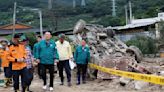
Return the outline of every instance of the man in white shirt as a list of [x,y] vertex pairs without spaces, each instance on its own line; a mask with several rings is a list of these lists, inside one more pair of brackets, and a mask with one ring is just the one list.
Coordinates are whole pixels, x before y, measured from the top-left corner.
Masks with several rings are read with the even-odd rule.
[[64,85],[64,80],[63,72],[64,68],[67,76],[68,87],[69,86],[71,86],[71,71],[69,63],[69,60],[73,58],[71,47],[68,41],[65,40],[65,35],[64,34],[60,34],[59,37],[59,41],[56,42],[56,46],[58,51],[59,57],[59,61],[57,65],[58,65],[59,73],[59,75],[61,79],[61,85]]

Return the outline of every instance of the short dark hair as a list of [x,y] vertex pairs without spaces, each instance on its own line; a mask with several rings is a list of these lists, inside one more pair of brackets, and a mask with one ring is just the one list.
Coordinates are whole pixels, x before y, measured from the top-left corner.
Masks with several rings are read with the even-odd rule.
[[0,43],[4,43],[2,42],[8,43],[8,41],[6,40],[1,40]]
[[37,37],[38,38],[42,38],[39,34]]
[[20,38],[20,34],[16,34],[15,33],[14,38]]

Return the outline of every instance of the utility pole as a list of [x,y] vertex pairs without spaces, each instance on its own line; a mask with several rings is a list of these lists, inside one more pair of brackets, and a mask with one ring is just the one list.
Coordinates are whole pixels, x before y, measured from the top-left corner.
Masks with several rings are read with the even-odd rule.
[[73,0],[73,8],[76,8],[76,0]]
[[126,22],[126,26],[128,23],[128,12],[127,5],[125,5],[125,12]]
[[18,3],[14,2],[14,6],[13,19],[13,29],[12,38],[14,38],[15,30],[16,18],[16,8],[17,4]]
[[39,13],[40,23],[40,34],[42,37],[43,39],[43,32],[42,19],[42,11],[40,10],[37,12]]
[[52,0],[48,0],[48,9],[51,10],[52,8]]
[[132,20],[132,15],[133,17],[132,12],[132,5],[130,0],[129,1],[129,11],[130,21],[129,21],[131,24]]
[[31,11],[36,12],[38,13],[39,17],[40,29],[40,34],[43,38],[43,28],[42,24],[43,22],[42,17],[42,13],[41,9],[35,8],[22,7],[21,6],[22,9]]
[[81,6],[85,7],[86,5],[86,1],[85,0],[81,0]]
[[116,4],[115,0],[112,0],[112,16],[115,17],[116,15]]

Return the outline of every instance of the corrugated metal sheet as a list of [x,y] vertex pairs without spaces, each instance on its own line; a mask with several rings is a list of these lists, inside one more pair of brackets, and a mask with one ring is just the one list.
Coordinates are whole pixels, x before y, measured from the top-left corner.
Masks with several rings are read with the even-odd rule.
[[131,29],[141,27],[152,25],[161,21],[164,21],[164,17],[154,17],[156,18],[152,18],[140,19],[132,20],[132,23],[130,24],[128,24],[124,26],[111,27],[107,27],[107,29],[110,28],[108,29],[120,30]]

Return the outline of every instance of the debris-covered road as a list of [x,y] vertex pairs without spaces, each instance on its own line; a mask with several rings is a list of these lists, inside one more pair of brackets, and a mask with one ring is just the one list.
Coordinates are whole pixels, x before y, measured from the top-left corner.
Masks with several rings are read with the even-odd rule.
[[[58,75],[55,74],[54,87],[54,92],[164,92],[164,86],[154,85],[155,84],[150,84],[139,90],[135,90],[134,87],[133,83],[136,81],[133,81],[131,82],[125,86],[120,86],[119,81],[117,78],[112,80],[102,80],[98,79],[94,80],[91,81],[91,80],[87,82],[87,84],[78,85],[78,87],[76,84],[75,79],[76,81],[75,75],[77,74],[73,73],[73,78],[72,76],[73,84],[72,82],[73,86],[71,87],[67,87],[66,82],[64,86],[60,86],[60,81]],[[34,92],[44,92],[46,91],[42,90],[42,80],[38,79],[38,78],[35,74],[35,77],[33,81],[31,86],[31,90]],[[163,61],[158,62],[160,61],[157,59],[145,59],[145,62],[143,62],[144,65],[156,67],[156,68],[161,67],[158,65],[161,65]],[[12,88],[10,87],[11,88],[6,88],[0,87],[0,92],[13,92]],[[0,77],[1,79],[3,76],[3,74],[1,74]],[[161,70],[162,69],[163,71],[163,68],[159,69]],[[47,90],[46,92],[48,92]]]
[[[160,89],[159,91],[159,89],[150,87],[150,88],[148,87],[144,89],[140,90],[135,90],[130,88],[132,87],[123,87],[119,86],[119,84],[117,80],[111,81],[107,80],[109,81],[99,81],[101,80],[90,81],[86,84],[82,84],[82,85],[77,86],[76,87],[75,82],[72,87],[62,86],[59,85],[59,79],[55,79],[55,81],[54,92],[164,92],[164,89]],[[42,81],[37,78],[35,78],[32,84],[31,89],[32,90],[34,91],[32,92],[44,92],[46,91],[42,90]],[[12,88],[2,88],[1,86],[0,91],[1,92],[13,92]],[[47,90],[46,92],[48,92]]]

